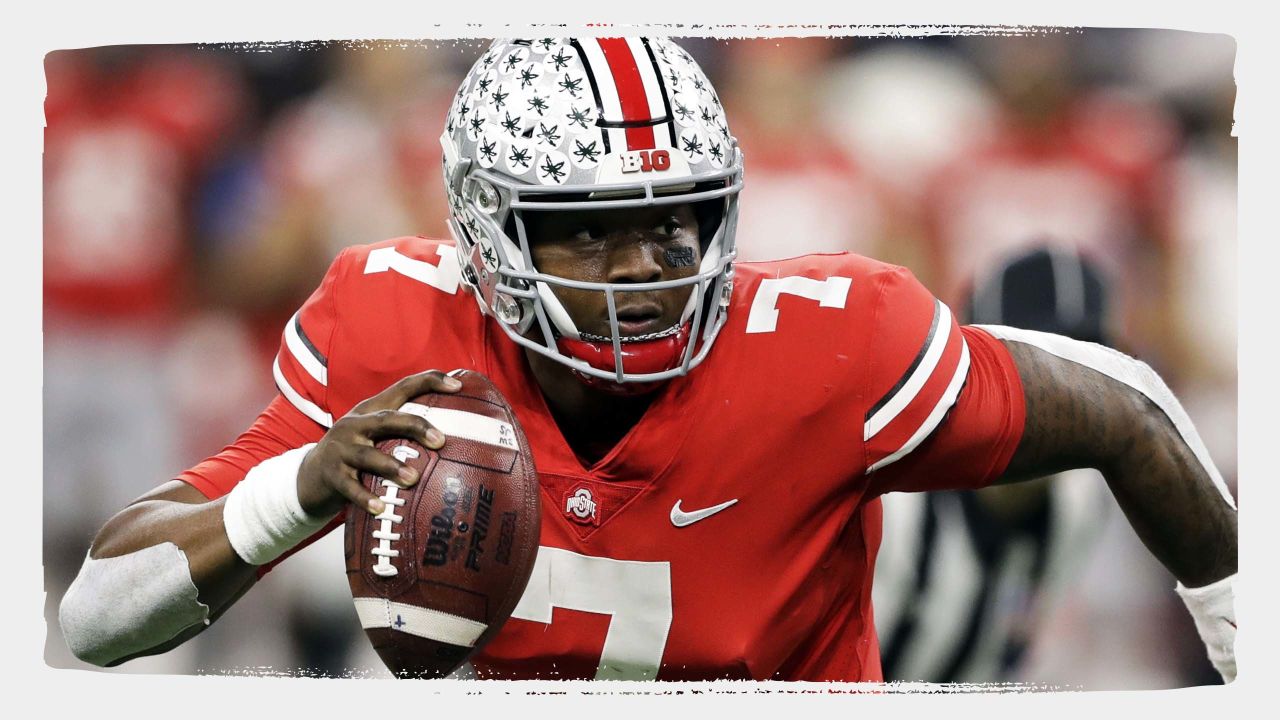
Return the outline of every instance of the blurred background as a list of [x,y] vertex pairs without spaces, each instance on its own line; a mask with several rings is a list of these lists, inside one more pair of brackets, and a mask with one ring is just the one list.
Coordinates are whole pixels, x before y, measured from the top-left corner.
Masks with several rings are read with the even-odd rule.
[[[274,395],[270,365],[283,326],[341,248],[404,234],[447,237],[438,139],[452,94],[486,42],[109,47],[54,51],[45,60],[47,86],[44,161],[44,554],[48,665],[84,668],[64,646],[56,607],[100,525],[129,501],[229,443]],[[679,39],[712,78],[747,159],[738,242],[743,261],[846,250],[909,266],[951,308],[963,308],[969,289],[1006,258],[1036,246],[1069,246],[1108,277],[1112,303],[1108,324],[1116,345],[1155,366],[1181,399],[1234,493],[1236,473],[1236,142],[1232,135],[1235,41],[1227,36],[1156,30],[1090,29],[1021,37]],[[1213,682],[1216,677],[1168,575],[1146,552],[1118,512],[1108,513],[1057,602],[1042,616],[1013,680],[1097,689],[1149,689]],[[283,563],[202,636],[166,656],[138,660],[107,672],[389,676],[360,631],[346,586],[337,532]]]

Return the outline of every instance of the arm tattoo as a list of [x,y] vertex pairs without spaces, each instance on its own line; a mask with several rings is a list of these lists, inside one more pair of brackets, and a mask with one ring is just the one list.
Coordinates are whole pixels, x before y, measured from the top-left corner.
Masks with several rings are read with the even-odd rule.
[[1028,344],[1005,341],[1018,368],[1026,400],[1026,421],[1023,437],[1001,482],[1031,478],[1083,466],[1099,469],[1135,531],[1157,558],[1187,586],[1201,586],[1236,571],[1237,535],[1236,512],[1222,497],[1210,477],[1163,411],[1141,393],[1091,368],[1063,359]]

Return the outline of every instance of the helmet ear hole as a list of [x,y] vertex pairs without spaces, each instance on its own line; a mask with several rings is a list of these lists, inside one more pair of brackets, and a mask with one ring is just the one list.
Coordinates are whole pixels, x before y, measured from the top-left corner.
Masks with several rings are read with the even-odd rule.
[[693,210],[698,223],[699,230],[700,250],[705,254],[723,219],[726,210],[727,200],[720,198],[701,201],[693,204]]
[[[508,213],[504,223],[503,230],[506,237],[514,240],[519,237],[517,233],[516,220],[516,212],[512,211]],[[530,229],[527,219],[525,222],[526,237],[531,241],[532,237],[528,235]]]

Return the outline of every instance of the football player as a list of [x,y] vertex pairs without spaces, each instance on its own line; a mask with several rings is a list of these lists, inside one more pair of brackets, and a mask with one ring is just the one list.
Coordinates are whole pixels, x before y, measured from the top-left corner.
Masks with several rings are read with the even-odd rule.
[[499,635],[471,659],[479,678],[881,680],[871,603],[871,581],[881,528],[880,494],[890,491],[980,487],[1078,467],[1098,467],[1141,538],[1178,579],[1219,670],[1234,676],[1232,591],[1237,545],[1235,506],[1184,411],[1149,367],[1112,350],[1062,337],[995,326],[965,327],[905,269],[846,253],[735,265],[734,236],[744,163],[712,86],[689,54],[665,38],[498,40],[478,60],[457,92],[441,140],[454,243],[409,236],[342,251],[313,295],[286,326],[273,370],[280,394],[228,448],[131,504],[103,526],[59,611],[64,634],[77,656],[104,666],[174,647],[215,620],[275,562],[309,538],[341,524],[343,509],[381,514],[385,504],[356,480],[365,471],[411,487],[415,473],[373,447],[378,438],[400,436],[439,449],[449,433],[397,408],[417,394],[454,392],[459,384],[436,368],[469,368],[486,374],[508,398],[528,435],[544,492],[541,547],[527,591]]

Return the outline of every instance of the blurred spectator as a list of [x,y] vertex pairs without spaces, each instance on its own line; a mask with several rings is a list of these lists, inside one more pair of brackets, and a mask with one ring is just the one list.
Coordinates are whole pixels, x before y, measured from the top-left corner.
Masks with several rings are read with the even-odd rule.
[[1132,88],[1086,86],[1071,60],[1078,48],[1078,36],[1060,35],[967,39],[997,92],[1002,108],[995,135],[985,144],[972,148],[929,181],[928,200],[930,248],[943,270],[934,289],[946,299],[956,298],[964,282],[980,270],[1021,249],[1029,238],[1049,235],[1069,242],[1120,280],[1117,302],[1120,323],[1141,354],[1149,356],[1154,334],[1144,327],[1136,297],[1164,293],[1168,256],[1153,228],[1151,194],[1176,146],[1179,132],[1174,118],[1148,95]]
[[440,173],[441,153],[438,140],[455,86],[443,48],[424,46],[333,47],[328,50],[329,80],[318,92],[283,110],[265,129],[257,144],[227,165],[209,189],[210,288],[215,301],[258,318],[266,336],[264,347],[274,351],[283,322],[310,292],[341,248],[400,235],[447,236],[447,210]]
[[849,156],[841,152],[822,120],[822,77],[843,41],[820,37],[800,40],[743,40],[729,45],[724,55],[723,79],[717,79],[731,130],[744,152],[750,177],[741,194],[737,243],[740,260],[776,259],[811,252],[854,251],[870,255],[877,254],[885,223],[880,197]]
[[928,216],[924,197],[928,180],[945,167],[993,140],[996,132],[997,100],[965,57],[951,49],[942,37],[908,42],[869,39],[857,41],[863,50],[833,64],[825,75],[822,118],[843,153],[864,170],[886,203],[886,239],[873,257],[909,267],[924,283],[934,286],[942,269],[925,241]]

